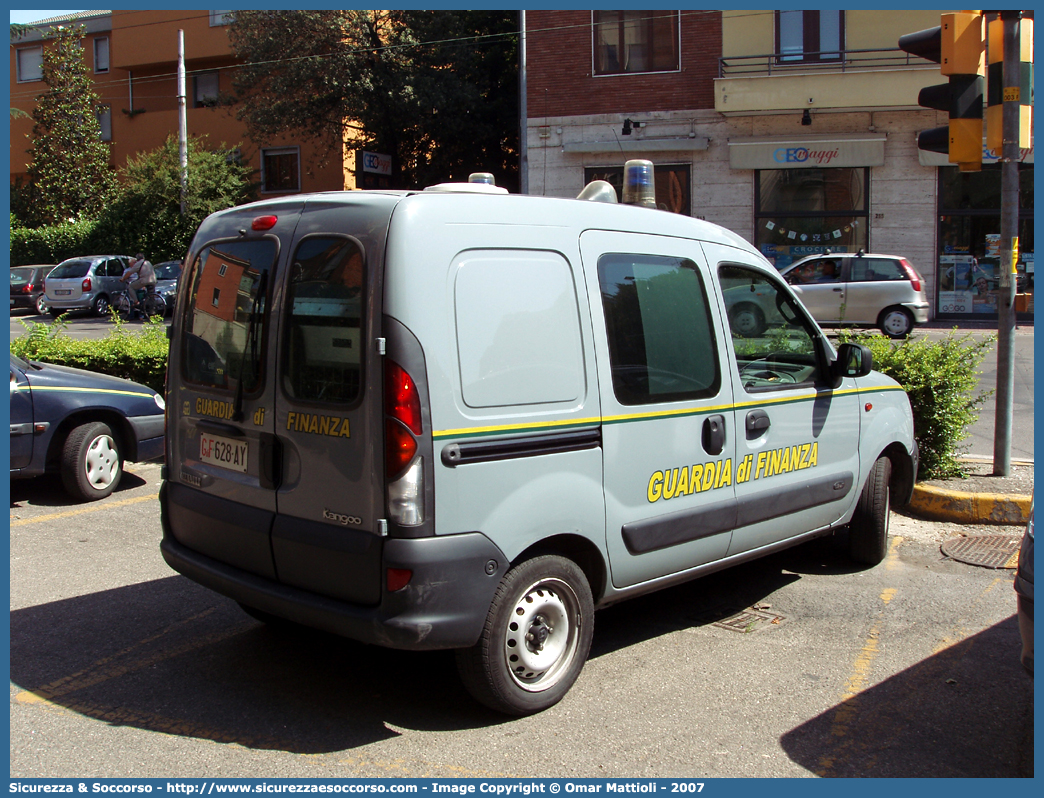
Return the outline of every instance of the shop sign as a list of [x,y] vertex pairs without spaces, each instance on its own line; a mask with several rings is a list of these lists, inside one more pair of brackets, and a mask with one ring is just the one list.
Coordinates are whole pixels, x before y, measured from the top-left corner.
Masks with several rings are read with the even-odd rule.
[[361,153],[362,159],[362,171],[368,173],[390,176],[392,172],[392,156],[364,151]]
[[728,142],[729,146],[730,167],[734,169],[781,169],[804,168],[870,167],[884,165],[884,135],[864,136],[806,137],[732,139]]
[[[918,158],[920,165],[929,167],[957,166],[948,160],[948,155],[944,153],[939,153],[922,150],[918,150]],[[987,147],[984,138],[982,163],[986,165],[1001,163],[1001,155]],[[1034,164],[1033,149],[1020,149],[1019,163]]]

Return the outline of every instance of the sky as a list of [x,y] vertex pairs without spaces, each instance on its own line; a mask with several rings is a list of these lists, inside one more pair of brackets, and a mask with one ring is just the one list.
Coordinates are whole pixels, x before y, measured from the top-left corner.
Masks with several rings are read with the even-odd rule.
[[10,22],[17,24],[25,24],[62,15],[75,13],[79,10],[10,10]]

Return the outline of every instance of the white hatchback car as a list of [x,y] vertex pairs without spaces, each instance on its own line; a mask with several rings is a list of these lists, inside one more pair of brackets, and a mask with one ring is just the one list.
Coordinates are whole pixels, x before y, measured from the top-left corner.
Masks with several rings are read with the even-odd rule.
[[891,338],[902,338],[908,335],[916,324],[927,322],[929,305],[922,277],[909,261],[901,256],[858,253],[827,253],[807,257],[781,270],[782,275],[817,321],[821,323],[839,323],[877,326]]

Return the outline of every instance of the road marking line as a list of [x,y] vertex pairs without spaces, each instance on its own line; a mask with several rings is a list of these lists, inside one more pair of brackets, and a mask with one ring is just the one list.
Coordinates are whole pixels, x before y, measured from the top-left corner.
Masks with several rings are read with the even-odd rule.
[[94,504],[68,511],[29,518],[14,520],[10,521],[10,526],[14,527],[43,522],[63,519],[104,509],[115,508],[158,499],[158,492],[149,495],[100,504]]
[[[887,607],[897,594],[897,588],[885,588],[879,596],[884,605],[867,634],[867,638],[855,660],[852,673],[847,681],[841,702],[835,709],[829,733],[830,737],[841,741],[833,752],[826,753],[820,758],[816,774],[822,777],[833,775],[832,770],[836,762],[844,758],[845,751],[858,742],[848,736],[851,726],[859,714],[861,706],[860,696],[869,683],[871,667],[878,654],[881,629]],[[889,557],[896,556],[900,537],[893,542]]]

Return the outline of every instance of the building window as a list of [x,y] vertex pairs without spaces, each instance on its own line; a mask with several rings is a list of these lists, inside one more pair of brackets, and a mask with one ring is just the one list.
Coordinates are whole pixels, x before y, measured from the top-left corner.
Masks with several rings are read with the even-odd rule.
[[861,167],[853,168],[827,168],[760,170],[755,171],[755,244],[764,256],[780,269],[805,256],[827,252],[855,252],[868,249],[869,169]]
[[[970,315],[997,316],[997,291],[1006,253],[1001,235],[1001,164],[984,164],[981,171],[964,173],[953,166],[938,168],[938,255],[936,265],[936,315],[940,318],[958,318]],[[1034,165],[1019,164],[1019,218],[1017,228],[1019,250],[1015,279],[1017,294],[1034,294]],[[1019,314],[1033,313],[1032,296],[1023,299],[1027,306],[1016,308]]]
[[219,307],[220,301],[220,288],[213,288],[212,307]]
[[679,17],[676,11],[593,11],[593,24],[594,71],[596,75],[674,71],[679,70]]
[[[659,209],[691,216],[691,183],[690,176],[691,168],[688,164],[676,165],[669,165],[656,164],[654,168],[655,192],[656,207]],[[617,192],[617,197],[623,199],[623,166],[617,167],[590,167],[585,169],[585,185],[595,180],[604,180],[613,185]]]
[[193,79],[194,87],[194,107],[210,107],[215,105],[218,101],[219,89],[219,72],[205,72],[195,75]]
[[218,270],[218,277],[224,277],[226,273],[227,269],[227,264],[222,263]]
[[107,73],[109,70],[109,41],[108,37],[99,37],[94,40],[94,73]]
[[40,47],[21,48],[16,51],[17,71],[17,82],[40,81],[43,76],[42,71],[43,49],[41,45]]
[[111,118],[111,107],[107,105],[98,106],[97,116],[101,132],[101,139],[104,141],[112,141]]
[[234,11],[230,10],[209,10],[210,20],[210,26],[212,27],[228,25],[232,23],[234,18]]
[[290,148],[268,149],[262,151],[262,191],[267,193],[284,192],[294,192],[300,190],[299,166],[299,150],[295,147]]
[[840,10],[785,10],[776,12],[776,51],[779,62],[802,62],[839,61],[845,46],[844,35],[844,11]]

